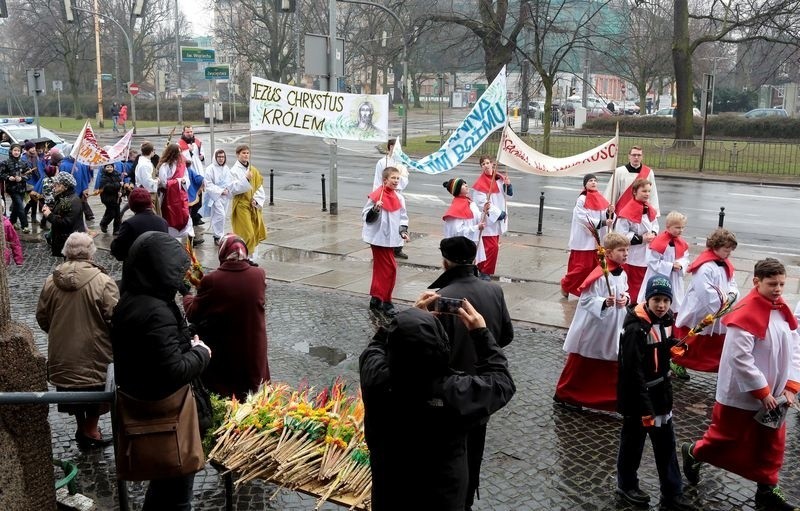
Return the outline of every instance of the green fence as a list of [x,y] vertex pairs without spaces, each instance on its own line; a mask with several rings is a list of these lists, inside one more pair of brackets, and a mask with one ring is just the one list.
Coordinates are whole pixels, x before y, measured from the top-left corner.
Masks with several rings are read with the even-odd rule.
[[[716,174],[745,175],[800,176],[800,144],[792,143],[775,143],[739,141],[707,140],[705,151],[703,171]],[[645,155],[644,160],[649,165],[657,169],[699,171],[701,147],[700,140],[679,140],[659,138],[620,136],[620,164],[628,163],[626,155],[631,146],[636,145],[642,147]],[[578,154],[597,146],[610,138],[605,135],[550,134],[550,155],[556,157],[565,157]],[[497,154],[500,132],[498,131],[491,136],[475,154],[487,153],[493,156]],[[522,137],[525,142],[538,151],[543,151],[544,136],[540,134]]]

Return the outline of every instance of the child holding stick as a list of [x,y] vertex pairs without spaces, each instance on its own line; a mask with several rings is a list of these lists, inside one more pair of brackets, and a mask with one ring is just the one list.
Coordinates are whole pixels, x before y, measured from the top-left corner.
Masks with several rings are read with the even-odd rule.
[[647,179],[636,179],[631,186],[634,200],[627,202],[617,213],[617,219],[614,225],[614,231],[624,235],[632,242],[628,260],[625,266],[625,271],[628,276],[628,291],[633,300],[638,298],[647,268],[648,255],[650,242],[655,238],[659,228],[656,208],[649,204],[651,185]]
[[479,208],[469,197],[469,187],[463,179],[455,178],[443,183],[444,188],[454,196],[450,206],[443,216],[444,226],[443,238],[450,238],[458,236],[463,236],[474,242],[478,248],[474,264],[481,264],[486,258],[483,244],[479,242],[481,233],[485,226],[485,222],[481,222],[482,214]]
[[[688,266],[687,271],[692,277],[676,322],[675,337],[685,338],[690,329],[702,321],[707,315],[715,313],[722,305],[722,301],[729,292],[739,293],[734,276],[734,266],[730,258],[738,243],[734,234],[726,229],[719,228],[709,235],[706,242],[706,249]],[[715,322],[700,334],[693,337],[688,343],[689,348],[681,357],[673,357],[672,369],[677,378],[688,380],[687,368],[699,371],[718,372],[726,329],[722,322]]]
[[[553,400],[556,404],[572,410],[578,410],[584,407],[614,412],[617,407],[617,385],[619,332],[626,314],[626,306],[630,300],[627,290],[627,277],[622,267],[627,259],[630,243],[625,237],[617,233],[610,233],[605,237],[602,256],[606,261],[597,265],[579,288],[580,296],[578,306],[566,337],[563,349],[568,353],[567,360],[558,382]],[[598,251],[595,251],[595,261],[598,261]]]

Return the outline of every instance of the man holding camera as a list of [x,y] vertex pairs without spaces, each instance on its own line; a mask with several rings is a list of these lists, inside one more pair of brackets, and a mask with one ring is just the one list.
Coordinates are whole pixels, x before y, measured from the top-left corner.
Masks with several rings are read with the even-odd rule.
[[[437,293],[441,297],[465,299],[485,318],[486,326],[492,334],[501,348],[510,344],[514,336],[513,327],[502,289],[498,284],[479,279],[474,263],[477,252],[477,245],[463,235],[444,239],[439,243],[443,259],[444,273],[428,289],[438,289]],[[477,355],[467,327],[453,315],[443,313],[439,317],[451,342],[450,364],[452,368],[472,375],[476,374]],[[472,428],[468,434],[467,445],[469,468],[469,488],[464,509],[470,510],[479,484],[480,469],[485,441],[487,418],[478,425]]]

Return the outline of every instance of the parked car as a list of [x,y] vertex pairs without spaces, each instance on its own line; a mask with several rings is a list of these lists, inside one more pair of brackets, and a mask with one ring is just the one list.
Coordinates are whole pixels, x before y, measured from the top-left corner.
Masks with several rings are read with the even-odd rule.
[[25,118],[0,118],[0,152],[0,161],[7,159],[10,145],[14,143],[23,144],[25,140],[29,140],[35,143],[38,149],[42,149],[46,146],[49,148],[65,142],[62,138],[53,132],[40,126],[39,132],[40,136],[37,136],[37,128],[32,117]]
[[[676,113],[677,108],[663,108],[650,115],[656,116],[674,117]],[[692,108],[694,118],[695,117],[703,117],[701,112],[698,108],[694,107]]]
[[752,110],[751,110],[744,114],[744,117],[750,119],[756,118],[773,117],[780,117],[784,118],[788,117],[788,113],[785,109],[781,108],[757,108]]

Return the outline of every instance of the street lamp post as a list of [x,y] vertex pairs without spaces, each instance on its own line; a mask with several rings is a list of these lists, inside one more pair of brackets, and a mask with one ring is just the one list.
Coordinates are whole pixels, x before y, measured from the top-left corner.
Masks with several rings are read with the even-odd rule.
[[408,105],[408,64],[408,41],[405,26],[398,16],[390,9],[382,5],[367,1],[361,0],[335,0],[339,2],[367,5],[381,9],[393,17],[400,27],[403,41],[403,53],[402,57],[403,75],[403,88],[402,86],[404,114],[402,121],[402,129],[401,136],[402,144],[407,144],[407,121],[409,112]]
[[[99,12],[82,8],[75,6],[71,6],[75,10],[80,11],[102,17],[113,22],[120,30],[124,36],[127,45],[129,56],[129,84],[134,83],[133,58],[133,51],[131,40],[129,36],[120,23],[116,21],[113,17],[103,14]],[[133,133],[136,134],[136,114],[135,95],[130,93],[131,109],[131,115],[133,126]],[[100,75],[97,79],[101,79]],[[102,119],[102,113],[100,119]]]

